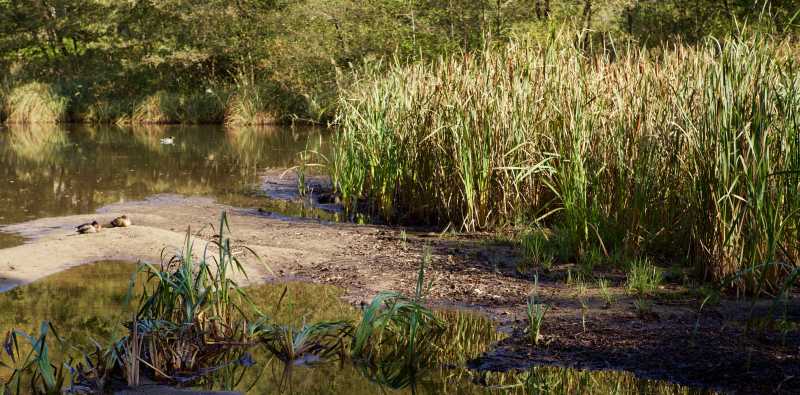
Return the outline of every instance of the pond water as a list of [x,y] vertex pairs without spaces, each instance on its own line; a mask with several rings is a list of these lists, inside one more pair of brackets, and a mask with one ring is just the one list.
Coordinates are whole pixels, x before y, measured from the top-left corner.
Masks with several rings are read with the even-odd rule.
[[[14,328],[34,333],[42,321],[49,320],[61,338],[68,339],[73,354],[77,348],[86,348],[93,340],[103,345],[127,331],[121,324],[130,318],[133,310],[128,302],[127,291],[136,266],[132,263],[111,261],[80,266],[0,294],[0,334]],[[701,393],[677,385],[637,379],[628,373],[614,372],[588,372],[552,367],[535,368],[528,371],[496,372],[477,372],[465,368],[467,360],[478,357],[501,338],[490,320],[471,313],[447,312],[441,314],[458,335],[447,339],[448,349],[439,351],[450,362],[419,374],[410,379],[418,393],[562,393],[626,394],[643,393],[676,394]],[[393,389],[380,386],[367,369],[348,363],[334,362],[310,366],[294,366],[290,376],[284,376],[285,366],[264,349],[257,349],[252,352],[254,364],[243,371],[241,383],[235,388],[239,391],[256,394],[279,393],[353,394],[412,393],[410,386]],[[359,310],[342,301],[342,290],[331,286],[302,283],[279,283],[251,287],[246,290],[256,306],[278,323],[295,326],[325,320],[344,320],[355,322],[361,317]],[[54,348],[50,360],[57,360],[64,357]],[[0,382],[9,376],[0,363]],[[0,362],[10,362],[3,355]]]
[[[269,168],[283,169],[292,166],[297,158],[297,153],[306,149],[325,150],[328,133],[322,129],[280,127],[227,129],[220,126],[180,126],[123,128],[111,126],[53,125],[35,125],[0,129],[0,225],[53,216],[94,212],[99,207],[112,203],[141,199],[154,194],[165,193],[209,196],[223,202],[250,195],[259,181],[259,174]],[[172,137],[175,144],[167,145],[160,143],[164,137]]]

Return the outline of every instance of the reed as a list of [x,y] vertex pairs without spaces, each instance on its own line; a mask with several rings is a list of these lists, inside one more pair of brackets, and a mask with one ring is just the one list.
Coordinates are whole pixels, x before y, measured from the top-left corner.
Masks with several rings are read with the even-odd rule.
[[[787,270],[758,265],[798,262],[798,211],[800,207],[800,68],[792,54],[792,44],[761,37],[712,39],[695,46],[678,44],[665,49],[647,50],[633,46],[604,48],[587,53],[572,36],[556,34],[543,45],[518,39],[505,47],[440,59],[427,64],[397,65],[384,74],[366,72],[342,97],[329,173],[348,211],[366,211],[390,221],[457,225],[469,231],[518,223],[549,227],[561,261],[596,261],[603,256],[662,256],[695,263],[701,276],[739,290],[757,291],[776,287]],[[761,268],[748,277],[730,277],[745,268]]]
[[[140,269],[146,278],[135,319],[129,325],[130,334],[119,342],[125,350],[123,361],[126,366],[135,367],[139,362],[130,363],[133,358],[150,368],[158,379],[175,383],[205,384],[213,381],[213,375],[236,364],[253,343],[248,328],[248,319],[253,315],[262,316],[233,278],[234,274],[246,275],[238,258],[234,256],[229,238],[225,234],[228,229],[227,215],[223,212],[218,229],[219,238],[208,245],[199,259],[195,255],[191,232],[187,231],[185,246],[159,268],[148,264],[142,265]],[[219,251],[216,257],[208,255],[210,245]],[[137,375],[126,372],[130,378]]]
[[243,126],[266,125],[278,123],[279,119],[276,115],[276,112],[271,110],[270,106],[274,107],[273,103],[268,99],[276,99],[266,97],[266,91],[256,81],[255,77],[241,72],[236,78],[236,87],[234,91],[228,99],[225,108],[224,123],[229,126]]
[[32,82],[12,89],[5,98],[4,106],[5,119],[5,123],[16,124],[57,123],[66,121],[68,105],[68,100],[64,97],[58,94],[52,86],[47,84],[36,82]]

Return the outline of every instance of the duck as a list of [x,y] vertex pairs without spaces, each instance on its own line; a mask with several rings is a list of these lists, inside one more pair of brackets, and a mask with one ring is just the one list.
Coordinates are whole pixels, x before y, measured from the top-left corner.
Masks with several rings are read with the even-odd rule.
[[123,215],[121,216],[113,219],[110,223],[112,227],[129,227],[132,225],[132,221],[126,216],[128,215]]
[[100,231],[102,227],[96,220],[89,223],[82,224],[76,227],[78,234],[96,233]]
[[161,138],[160,140],[161,144],[168,145],[173,145],[174,143],[174,138],[170,136],[171,137]]

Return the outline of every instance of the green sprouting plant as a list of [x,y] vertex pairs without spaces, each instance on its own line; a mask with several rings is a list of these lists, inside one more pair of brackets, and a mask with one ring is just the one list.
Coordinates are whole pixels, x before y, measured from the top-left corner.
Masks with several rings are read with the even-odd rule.
[[299,329],[284,325],[272,325],[263,321],[251,326],[250,331],[251,336],[255,336],[274,355],[288,366],[300,362],[311,364],[325,361],[333,356],[343,357],[347,351],[345,339],[349,339],[352,328],[349,323],[341,321],[333,321],[329,322],[320,322],[304,326]]
[[[249,313],[243,308],[248,307],[258,316],[263,316],[249,299],[244,291],[233,278],[236,273],[247,278],[242,264],[233,253],[230,239],[225,232],[229,230],[227,215],[224,211],[219,222],[219,238],[207,245],[203,255],[198,260],[194,255],[194,246],[190,230],[187,231],[184,247],[158,268],[148,264],[140,265],[140,271],[145,279],[138,309],[131,326],[131,334],[121,340],[120,344],[132,344],[130,336],[141,336],[144,340],[139,354],[145,357],[142,362],[153,368],[161,380],[198,383],[208,380],[207,376],[227,367],[242,357],[249,340],[246,325]],[[134,357],[131,346],[123,356],[127,361]],[[217,257],[207,255],[211,246],[219,251]],[[219,348],[219,344],[232,344],[237,346]]]
[[640,296],[645,296],[654,294],[662,282],[662,274],[661,269],[651,264],[648,259],[637,259],[630,264],[627,275],[626,288],[630,292]]
[[39,334],[35,336],[29,335],[21,331],[13,330],[7,334],[3,343],[0,367],[9,370],[10,374],[4,382],[0,382],[0,393],[5,394],[35,393],[40,394],[61,394],[64,387],[68,380],[69,372],[65,365],[55,363],[51,360],[49,340],[54,339],[58,345],[63,346],[63,342],[58,336],[51,324],[45,321],[40,324]]
[[586,297],[587,292],[588,288],[581,275],[577,275],[575,283],[576,291],[575,296],[578,300],[581,307],[581,322],[584,333],[586,330],[586,320],[589,307]]
[[580,274],[576,274],[573,278],[573,282],[575,289],[575,297],[582,300],[586,295],[588,290],[588,286],[584,279],[584,277]]
[[606,307],[610,307],[615,301],[615,296],[611,292],[609,288],[609,283],[607,279],[603,278],[599,278],[597,281],[597,286],[600,292],[600,294],[604,302]]
[[534,229],[525,233],[521,236],[520,241],[525,258],[530,261],[533,265],[537,265],[541,266],[543,270],[548,271],[551,269],[555,259],[547,232],[543,229]]
[[534,281],[534,288],[527,300],[527,310],[526,310],[528,321],[528,326],[526,329],[530,340],[534,345],[538,345],[541,337],[541,329],[546,313],[549,308],[546,304],[536,303],[536,296],[538,292],[538,276],[535,276]]
[[337,357],[342,361],[346,358],[348,345],[352,329],[350,324],[342,321],[320,322],[304,326],[298,329],[291,326],[269,324],[265,319],[251,325],[248,330],[250,337],[254,337],[284,364],[281,385],[282,389],[286,383],[291,383],[292,367],[299,364],[312,365],[326,362],[333,357]]
[[694,340],[696,336],[699,331],[700,325],[700,320],[703,309],[708,302],[712,299],[711,295],[707,296],[706,296],[700,305],[697,312],[696,319],[692,332],[691,338],[691,342],[694,343]]
[[400,235],[401,245],[404,250],[407,246],[407,242],[408,238],[407,233],[404,228],[402,231],[401,229]]
[[430,253],[427,249],[419,269],[415,294],[412,299],[396,292],[380,292],[364,310],[362,319],[355,329],[351,346],[351,356],[368,378],[391,388],[414,387],[418,376],[433,364],[436,358],[436,349],[439,339],[445,332],[445,323],[424,305],[424,296],[427,288],[424,277],[424,270],[430,258]]

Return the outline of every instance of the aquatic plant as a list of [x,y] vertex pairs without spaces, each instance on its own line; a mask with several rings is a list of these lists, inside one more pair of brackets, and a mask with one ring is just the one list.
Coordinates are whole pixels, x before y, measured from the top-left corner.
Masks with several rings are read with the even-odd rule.
[[343,363],[346,359],[352,330],[351,324],[343,321],[327,322],[323,321],[303,326],[299,329],[286,325],[276,325],[263,322],[256,323],[249,328],[250,336],[263,344],[270,353],[284,364],[281,387],[285,387],[287,383],[291,383],[292,369],[294,365],[313,365],[327,362],[334,357],[338,357]]
[[[571,37],[557,34],[541,45],[519,39],[502,48],[489,49],[479,55],[454,55],[428,64],[395,65],[386,73],[365,74],[343,95],[338,114],[339,121],[330,171],[335,186],[348,211],[365,211],[389,221],[446,224],[451,223],[467,230],[491,228],[511,223],[534,224],[552,229],[559,261],[596,261],[604,256],[664,256],[696,264],[702,277],[741,290],[774,290],[788,273],[759,266],[767,262],[797,262],[798,212],[800,205],[800,140],[796,129],[800,121],[800,68],[791,59],[792,43],[745,35],[651,51],[631,46],[606,47],[589,53]],[[759,268],[748,277],[732,280],[731,274],[748,267]]]
[[40,326],[38,335],[29,335],[21,331],[13,330],[6,334],[0,356],[0,367],[9,370],[10,374],[5,381],[0,381],[0,394],[15,394],[26,393],[49,394],[61,394],[62,389],[68,380],[68,370],[62,365],[53,363],[50,358],[50,339],[54,339],[56,344],[63,346],[63,342],[48,321],[43,321]]
[[538,291],[538,275],[534,279],[534,288],[527,300],[527,307],[526,312],[528,320],[528,324],[526,331],[531,341],[534,345],[538,345],[541,338],[541,327],[549,307],[545,304],[535,302]]
[[65,121],[67,113],[68,101],[65,97],[59,95],[51,85],[37,82],[32,82],[12,89],[5,99],[4,103],[6,120],[7,123],[25,124],[46,123],[56,123]]
[[380,292],[364,309],[362,317],[354,332],[351,348],[351,356],[367,377],[383,385],[394,388],[414,387],[419,376],[435,364],[437,346],[446,329],[445,323],[423,304],[425,291],[424,274],[425,267],[429,258],[427,254],[419,268],[416,291],[413,298],[409,298],[397,292]]
[[131,123],[136,124],[164,124],[179,123],[179,118],[178,114],[179,110],[178,95],[164,91],[159,91],[144,98],[141,102],[136,105],[131,117]]
[[633,303],[634,308],[637,314],[641,318],[647,318],[653,315],[653,305],[652,301],[642,298],[637,298]]
[[631,262],[628,269],[625,287],[629,292],[634,293],[640,296],[652,295],[658,288],[662,282],[663,276],[661,269],[653,265],[647,258],[643,259],[637,259]]
[[555,255],[551,241],[546,230],[542,229],[533,229],[526,232],[521,236],[520,241],[524,256],[535,265],[541,266],[543,270],[548,271],[551,269],[555,261]]
[[262,87],[257,84],[254,76],[245,72],[240,71],[236,77],[236,88],[233,93],[229,97],[225,106],[224,123],[230,126],[265,125],[277,123],[279,119],[268,108],[268,101]]
[[[145,276],[144,289],[135,318],[129,328],[130,336],[141,336],[141,358],[137,358],[132,351],[135,347],[129,346],[124,357],[129,361],[134,357],[153,370],[157,378],[174,382],[191,383],[203,382],[207,376],[241,359],[248,346],[252,343],[246,325],[249,313],[244,307],[251,307],[258,313],[243,290],[230,276],[238,274],[246,277],[242,264],[232,251],[230,241],[225,232],[228,228],[227,215],[223,212],[218,229],[219,237],[210,244],[219,251],[218,257],[208,256],[208,245],[199,261],[194,256],[194,245],[188,229],[183,248],[158,268],[148,264],[141,265],[140,269]],[[131,344],[136,344],[135,340],[127,337],[121,341]]]

